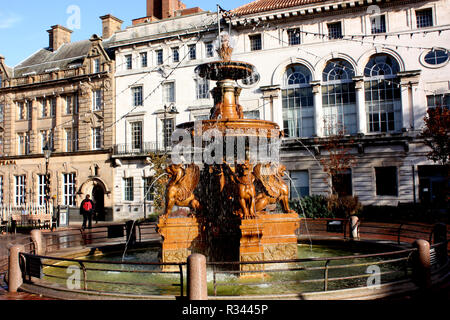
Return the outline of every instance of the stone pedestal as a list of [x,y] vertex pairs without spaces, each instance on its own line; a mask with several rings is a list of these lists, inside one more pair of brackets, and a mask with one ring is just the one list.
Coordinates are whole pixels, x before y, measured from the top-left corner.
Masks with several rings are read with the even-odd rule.
[[[183,217],[181,218],[167,218],[165,221],[158,224],[158,231],[163,238],[162,249],[162,263],[185,263],[191,254],[201,251],[202,243],[199,223],[195,217]],[[165,271],[178,271],[178,267],[172,266],[167,266],[162,269]]]
[[[242,220],[242,223],[240,227],[241,233],[240,245],[239,252],[240,262],[264,261],[264,248],[262,242],[263,230],[264,226],[260,219],[252,219],[250,220]],[[249,271],[264,270],[264,265],[252,264],[245,265],[241,265],[241,271]],[[260,276],[260,273],[242,273],[240,277],[247,277]]]
[[[203,227],[196,217],[169,218],[158,225],[159,232],[163,238],[161,263],[185,263],[190,255],[194,253],[200,253],[208,255],[208,260],[215,260],[207,253],[216,250],[226,250],[239,252],[239,262],[245,262],[262,261],[289,260],[297,258],[297,237],[295,231],[300,227],[300,219],[297,214],[268,214],[261,215],[254,219],[242,220],[240,227],[240,239],[233,241],[233,235],[221,235],[226,241],[223,246],[214,246],[211,241],[207,241],[202,233]],[[241,271],[253,271],[270,269],[276,265],[250,264],[241,266]],[[242,273],[241,277],[257,277],[264,276],[264,273]],[[163,267],[163,271],[177,271],[178,267],[172,266]]]
[[[300,219],[297,214],[269,214],[259,216],[255,219],[243,220],[241,226],[240,257],[240,262],[249,261],[269,261],[297,259],[297,237],[295,231],[300,227]],[[241,271],[269,269],[275,265],[263,265],[252,264],[248,265],[241,265]],[[259,273],[244,273],[240,276],[245,277],[263,276],[265,274]]]

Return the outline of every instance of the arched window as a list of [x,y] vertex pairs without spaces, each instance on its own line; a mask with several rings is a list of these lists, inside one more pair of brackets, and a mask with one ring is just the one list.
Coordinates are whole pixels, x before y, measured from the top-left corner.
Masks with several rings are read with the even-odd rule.
[[309,69],[301,65],[292,65],[288,67],[284,76],[284,81],[282,93],[283,114],[285,137],[311,137],[314,133],[314,102],[312,89],[310,82],[312,77]]
[[355,85],[353,78],[355,74],[354,70],[351,64],[344,60],[339,59],[331,61],[327,64],[323,72],[323,78],[322,95],[324,118],[324,131],[325,135],[340,134],[355,134],[357,131],[357,117]]
[[398,62],[389,55],[381,54],[372,57],[366,67],[364,72],[365,80],[365,95],[368,132],[389,132],[402,130],[402,115],[401,96],[400,81],[397,75],[400,69]]

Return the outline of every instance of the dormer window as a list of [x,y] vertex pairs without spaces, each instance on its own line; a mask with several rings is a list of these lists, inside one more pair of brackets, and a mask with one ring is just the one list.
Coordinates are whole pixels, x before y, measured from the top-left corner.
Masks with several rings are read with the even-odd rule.
[[58,67],[53,68],[47,69],[43,72],[48,73],[55,72],[60,70],[60,68]]
[[100,90],[95,90],[94,92],[93,90],[92,108],[93,111],[101,111],[102,109],[103,102],[102,95],[102,91]]
[[95,59],[93,62],[93,73],[100,73],[100,59]]

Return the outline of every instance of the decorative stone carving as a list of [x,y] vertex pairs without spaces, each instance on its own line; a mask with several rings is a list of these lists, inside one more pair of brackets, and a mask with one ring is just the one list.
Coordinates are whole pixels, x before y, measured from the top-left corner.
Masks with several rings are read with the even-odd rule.
[[255,202],[256,190],[254,185],[255,177],[253,174],[253,166],[247,159],[245,163],[237,165],[234,171],[230,166],[230,178],[234,185],[233,194],[237,196],[242,211],[240,214],[241,218],[246,219],[256,218],[256,206]]
[[263,211],[269,204],[274,204],[278,202],[280,203],[285,213],[294,213],[294,211],[289,208],[289,188],[283,179],[286,169],[285,165],[258,164],[254,170],[254,175],[262,187],[263,191],[256,196],[256,208],[257,212]]
[[284,260],[296,259],[298,250],[297,251],[297,246],[294,242],[289,244],[280,244],[268,245],[264,246],[264,258],[269,261]]
[[161,218],[166,219],[169,215],[175,205],[183,207],[189,206],[192,209],[196,211],[200,209],[200,204],[193,192],[195,191],[200,179],[200,171],[199,167],[193,164],[189,165],[186,169],[182,164],[175,164],[168,167],[166,170],[170,178],[166,193],[166,206],[165,215]]

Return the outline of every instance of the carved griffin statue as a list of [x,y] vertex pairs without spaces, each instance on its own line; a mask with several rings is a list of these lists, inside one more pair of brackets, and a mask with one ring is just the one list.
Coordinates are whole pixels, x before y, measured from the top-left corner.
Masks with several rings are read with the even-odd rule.
[[278,165],[266,164],[258,164],[254,169],[254,174],[256,178],[262,186],[263,191],[256,196],[256,208],[257,212],[261,212],[270,204],[280,203],[285,213],[295,213],[295,211],[291,210],[289,206],[289,187],[283,180],[286,169],[284,165],[276,164]]
[[195,211],[200,209],[200,204],[195,195],[194,196],[194,191],[198,185],[200,178],[200,168],[194,164],[191,164],[185,168],[182,164],[174,164],[165,169],[170,178],[166,191],[166,207],[163,219],[167,218],[175,205],[182,207],[189,207]]
[[247,159],[246,162],[242,164],[238,164],[235,170],[230,168],[232,173],[230,177],[234,187],[233,194],[236,195],[240,206],[242,210],[241,218],[246,219],[251,219],[256,217],[256,205],[255,201],[256,191],[254,183],[255,177],[253,174],[253,164],[252,166]]

